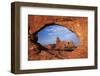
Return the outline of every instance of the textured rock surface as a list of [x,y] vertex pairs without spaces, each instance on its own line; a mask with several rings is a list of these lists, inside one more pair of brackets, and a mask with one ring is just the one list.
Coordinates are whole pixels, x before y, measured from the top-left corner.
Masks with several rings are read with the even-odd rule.
[[65,51],[59,52],[58,52],[54,50],[49,51],[52,53],[50,54],[49,52],[43,51],[42,51],[38,54],[36,54],[34,48],[36,48],[36,45],[31,43],[32,42],[28,41],[29,50],[28,51],[28,57],[29,55],[28,59],[31,60],[39,60],[54,59],[61,59],[59,58],[63,59],[67,59],[78,58],[87,58],[88,56],[88,46],[87,48],[88,44],[88,21],[87,23],[88,19],[87,17],[72,17],[56,16],[39,16],[29,15],[28,18],[28,25],[30,26],[30,30],[29,31],[31,34],[34,33],[40,29],[47,24],[56,23],[54,24],[59,24],[67,28],[76,33],[80,40],[80,44],[74,51],[70,52]]

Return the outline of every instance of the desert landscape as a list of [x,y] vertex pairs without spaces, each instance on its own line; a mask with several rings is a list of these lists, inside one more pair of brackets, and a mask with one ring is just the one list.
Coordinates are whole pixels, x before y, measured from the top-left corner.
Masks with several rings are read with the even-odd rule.
[[[28,60],[46,60],[63,59],[72,59],[83,58],[87,58],[88,56],[88,46],[87,48],[88,44],[88,18],[86,17],[77,17],[61,16],[51,16],[35,15],[29,15],[28,18]],[[63,27],[68,29],[69,30],[77,36],[78,39],[79,37],[79,42],[77,46],[76,46],[74,42],[69,39],[70,40],[65,39],[67,40],[61,40],[61,38],[57,37],[55,39],[55,43],[51,44],[48,44],[42,45],[40,41],[39,43],[39,38],[40,40],[38,33],[42,31],[42,30],[46,28],[50,25],[54,25],[57,24],[63,26]],[[44,40],[43,43],[46,43]],[[64,35],[67,36],[67,34]],[[45,36],[44,38],[46,38]],[[49,41],[48,39],[47,41]]]

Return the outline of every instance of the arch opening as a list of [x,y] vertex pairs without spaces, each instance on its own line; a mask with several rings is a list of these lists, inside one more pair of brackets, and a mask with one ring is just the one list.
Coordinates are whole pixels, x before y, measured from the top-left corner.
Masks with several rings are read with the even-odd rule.
[[36,35],[38,39],[37,38],[37,43],[38,43],[42,46],[48,49],[63,50],[72,51],[79,46],[80,42],[80,41],[76,33],[65,27],[61,25],[57,24],[48,24],[48,26],[46,25],[45,27],[38,31]]

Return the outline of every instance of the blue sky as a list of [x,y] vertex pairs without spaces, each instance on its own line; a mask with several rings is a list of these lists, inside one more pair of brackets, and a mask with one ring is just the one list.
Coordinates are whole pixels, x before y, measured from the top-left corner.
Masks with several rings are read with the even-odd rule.
[[46,27],[39,32],[38,32],[37,36],[38,34],[38,43],[40,43],[42,45],[54,44],[56,42],[56,38],[59,37],[61,41],[66,41],[67,40],[74,41],[72,42],[76,45],[79,45],[79,41],[80,42],[78,37],[77,37],[75,33],[74,33],[68,29],[62,26],[56,25],[52,25],[47,27]]

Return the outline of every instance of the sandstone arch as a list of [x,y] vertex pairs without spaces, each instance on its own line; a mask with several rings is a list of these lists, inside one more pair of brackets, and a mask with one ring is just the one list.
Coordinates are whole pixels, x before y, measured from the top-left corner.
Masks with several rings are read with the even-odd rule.
[[[32,28],[29,30],[30,33],[36,35],[36,31],[37,32],[43,28],[44,27],[46,27],[46,25],[51,24],[58,24],[63,26],[67,28],[76,33],[80,40],[80,44],[78,48],[79,52],[78,50],[79,53],[74,52],[74,50],[71,54],[74,56],[71,56],[71,58],[80,57],[79,54],[83,53],[81,54],[83,54],[82,57],[87,57],[87,53],[88,49],[87,51],[88,46],[87,48],[88,44],[87,46],[88,42],[87,43],[88,39],[88,21],[87,23],[88,19],[87,17],[72,17],[66,16],[68,17],[60,16],[38,16],[34,15],[36,16],[32,15],[29,15],[28,18],[28,23],[29,21],[28,26]],[[80,53],[80,49],[82,52]],[[76,55],[73,54],[77,53],[76,54]],[[68,57],[70,58],[70,56]]]

